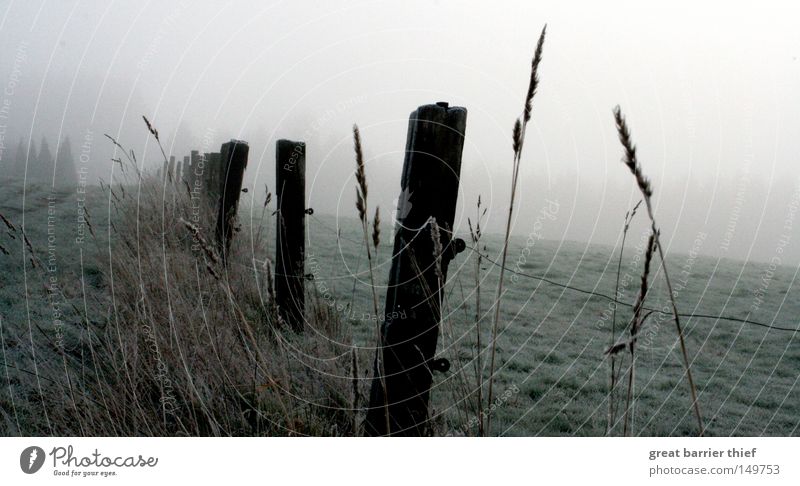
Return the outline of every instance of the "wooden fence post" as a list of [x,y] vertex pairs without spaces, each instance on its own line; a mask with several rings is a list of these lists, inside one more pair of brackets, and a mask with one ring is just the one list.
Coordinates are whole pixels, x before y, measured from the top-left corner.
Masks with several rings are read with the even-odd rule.
[[[184,155],[183,158],[183,169],[184,175],[186,172],[186,168],[192,165],[192,161],[189,157],[188,155]],[[178,176],[175,180],[175,184],[182,185],[183,185],[183,183],[181,177],[183,176]],[[178,166],[182,165],[181,164],[180,159],[178,162]]]
[[[200,165],[201,161],[201,157],[197,150],[190,150],[190,162],[191,170],[188,174],[186,171],[186,167],[184,167],[184,179],[190,188],[194,187],[196,178],[197,178],[196,173]],[[203,170],[205,170],[205,165],[203,162]]]
[[[395,240],[381,333],[381,348],[377,351],[373,368],[374,375],[365,427],[366,435],[429,435],[428,406],[433,370],[446,371],[449,367],[447,360],[434,360],[441,316],[441,292],[446,279],[449,260],[465,248],[463,240],[452,238],[467,113],[464,107],[449,107],[446,102],[421,106],[410,115],[406,151],[401,183],[401,196],[395,223]],[[440,258],[435,257],[436,246],[433,242],[431,218],[434,218],[439,229],[441,248]]]
[[188,165],[185,159],[184,162],[177,161],[176,165],[175,174],[175,186],[180,190],[183,185],[182,181],[183,175],[183,167]]
[[211,189],[206,183],[208,179],[208,173],[211,169],[210,153],[206,152],[200,157],[203,163],[203,171],[200,173],[195,175],[197,181],[197,184],[201,185],[206,184],[205,189],[206,196],[210,195]]
[[276,173],[277,221],[275,282],[276,298],[280,316],[297,332],[302,332],[304,327],[304,298],[305,218],[306,211],[305,190],[305,143],[281,139],[276,142]]
[[241,192],[244,172],[247,165],[249,147],[246,141],[232,140],[221,146],[221,166],[222,182],[218,210],[216,233],[216,239],[223,261],[226,261],[226,255],[229,249],[234,229],[233,224],[235,220],[238,207],[239,196]]
[[217,197],[221,194],[221,174],[222,170],[221,153],[210,153],[206,158],[204,177],[205,184],[207,189],[207,193],[210,199]]

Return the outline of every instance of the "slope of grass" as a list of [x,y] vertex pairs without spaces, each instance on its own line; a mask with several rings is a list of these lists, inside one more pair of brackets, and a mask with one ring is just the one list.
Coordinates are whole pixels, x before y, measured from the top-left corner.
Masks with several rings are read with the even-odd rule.
[[[87,205],[90,223],[79,224],[76,193],[52,193],[44,187],[29,187],[23,197],[22,188],[8,180],[0,206],[10,225],[3,243],[9,254],[2,257],[4,280],[2,295],[3,385],[0,394],[0,422],[6,435],[270,435],[301,434],[335,435],[352,433],[350,354],[338,351],[350,345],[335,315],[311,312],[313,331],[299,337],[281,330],[266,284],[267,265],[252,263],[265,260],[260,247],[234,246],[228,269],[222,265],[206,235],[212,219],[204,212],[197,236],[184,221],[192,217],[188,192],[164,188],[155,180],[145,176],[141,185],[89,190]],[[75,239],[85,229],[83,244]]]

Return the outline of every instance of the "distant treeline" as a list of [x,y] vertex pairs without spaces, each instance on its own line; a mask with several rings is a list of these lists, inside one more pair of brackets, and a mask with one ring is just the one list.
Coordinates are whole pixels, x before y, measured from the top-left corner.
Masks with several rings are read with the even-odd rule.
[[69,137],[64,138],[57,147],[57,153],[54,157],[46,138],[42,137],[37,151],[36,144],[20,139],[15,152],[10,157],[3,157],[3,163],[0,167],[0,175],[13,177],[20,180],[24,179],[29,182],[36,182],[64,186],[75,185],[77,181],[76,165],[72,153]]

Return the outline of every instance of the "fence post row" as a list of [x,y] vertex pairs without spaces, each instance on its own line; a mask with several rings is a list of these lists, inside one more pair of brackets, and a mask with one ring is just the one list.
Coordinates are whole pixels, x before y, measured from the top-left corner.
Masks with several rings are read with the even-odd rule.
[[[426,435],[430,432],[428,424],[428,403],[433,370],[447,371],[447,360],[434,360],[441,316],[441,291],[446,279],[448,264],[455,254],[464,249],[464,241],[452,239],[467,113],[464,107],[449,107],[447,103],[421,106],[410,115],[398,211],[395,223],[395,240],[381,333],[381,347],[376,354],[373,370],[374,375],[365,427],[367,435]],[[434,255],[435,247],[430,219],[434,218],[439,228],[441,248],[440,259]],[[386,408],[388,408],[390,430],[386,430]],[[383,368],[379,365],[383,355]]]
[[217,220],[216,235],[217,244],[223,260],[226,261],[226,255],[229,249],[234,229],[233,225],[235,221],[242,185],[244,172],[247,164],[249,149],[247,142],[236,140],[232,140],[221,145],[221,163],[219,169],[222,176],[222,181]]
[[306,148],[304,142],[281,139],[276,142],[276,182],[277,212],[275,289],[279,315],[296,331],[301,332],[304,327],[304,297],[305,219],[306,210],[305,191],[305,158]]

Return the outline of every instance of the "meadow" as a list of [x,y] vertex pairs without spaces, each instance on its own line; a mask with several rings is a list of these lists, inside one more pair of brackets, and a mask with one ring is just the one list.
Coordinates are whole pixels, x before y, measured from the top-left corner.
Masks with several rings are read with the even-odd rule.
[[[305,333],[299,335],[277,325],[272,307],[270,259],[274,253],[274,220],[270,206],[248,202],[240,210],[240,225],[228,267],[222,266],[207,249],[203,229],[186,224],[188,201],[184,192],[147,175],[141,185],[88,186],[83,214],[76,193],[4,180],[0,211],[8,222],[2,236],[0,307],[3,369],[0,374],[0,430],[5,435],[357,435],[372,374],[376,326],[360,221],[355,216],[316,214],[307,218],[307,293],[310,297]],[[492,435],[623,435],[620,409],[609,430],[609,357],[610,336],[619,247],[540,239],[537,235],[513,235],[509,241],[505,293],[499,311],[494,404],[485,405],[493,305],[504,235],[484,234],[478,246],[483,255],[476,286],[476,252],[464,223],[455,228],[469,247],[450,264],[438,352],[452,363],[449,371],[433,375],[431,418],[436,435],[477,435],[478,387],[481,382],[484,413],[492,414]],[[727,320],[691,318],[682,321],[707,435],[798,435],[800,356],[793,332]],[[680,313],[721,315],[791,328],[800,306],[793,268],[700,256],[702,237],[696,254],[667,253]],[[694,435],[697,431],[673,322],[668,311],[652,314],[643,326],[638,343],[631,431],[634,436]],[[637,296],[647,233],[630,232],[622,259],[618,300],[632,304]],[[381,311],[390,261],[391,221],[385,221],[373,268]],[[669,309],[661,278],[654,278],[646,306],[655,309]],[[630,306],[618,306],[615,326],[619,335],[632,314]],[[476,317],[476,290],[480,287],[481,312]],[[535,214],[539,208],[521,208],[522,214]]]

